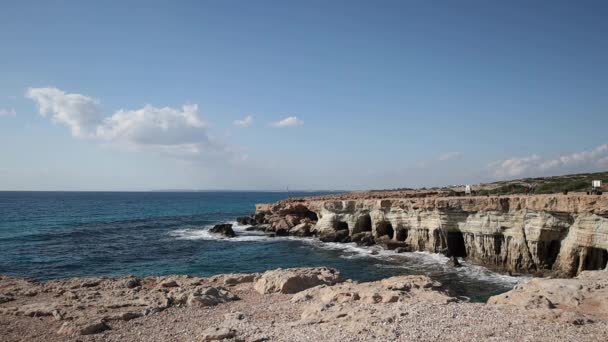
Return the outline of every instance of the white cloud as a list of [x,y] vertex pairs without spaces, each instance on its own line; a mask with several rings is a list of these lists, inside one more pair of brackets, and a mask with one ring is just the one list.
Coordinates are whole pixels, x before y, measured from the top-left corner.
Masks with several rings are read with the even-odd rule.
[[0,108],[0,117],[7,116],[16,116],[16,112],[15,109],[11,108],[10,109]]
[[241,127],[246,128],[251,126],[253,122],[253,119],[251,115],[249,115],[245,117],[246,118],[236,120],[232,123],[234,123],[234,125]]
[[99,102],[91,97],[79,94],[67,93],[56,88],[29,88],[25,96],[36,101],[39,107],[40,114],[44,116],[52,115],[52,120],[68,127],[74,137],[90,139],[109,144],[126,146],[131,149],[140,150],[151,150],[163,155],[169,155],[181,158],[198,158],[202,157],[228,155],[232,154],[229,148],[209,138],[205,123],[199,114],[197,105],[184,105],[181,109],[169,107],[158,108],[150,105],[134,110],[118,110],[113,115],[104,117],[99,107]]
[[582,172],[590,172],[599,170],[608,167],[608,143],[597,147],[589,151],[583,151],[570,154],[565,154],[551,159],[547,159],[535,154],[530,156],[517,158],[512,158],[491,163],[489,166],[493,171],[494,176],[501,178],[508,177],[533,176],[541,176],[553,174],[560,174]]
[[90,97],[79,94],[69,94],[53,87],[48,87],[44,88],[29,88],[26,93],[26,97],[38,102],[39,112],[43,117],[52,114],[52,121],[65,125],[70,129],[73,136],[81,138],[86,137],[102,118],[98,105],[98,101]]
[[279,121],[271,123],[271,126],[278,128],[287,127],[299,126],[304,124],[304,122],[296,117],[295,116],[291,116],[283,119]]
[[438,157],[439,162],[440,161],[447,161],[461,158],[463,155],[463,153],[459,152],[447,152],[442,154]]

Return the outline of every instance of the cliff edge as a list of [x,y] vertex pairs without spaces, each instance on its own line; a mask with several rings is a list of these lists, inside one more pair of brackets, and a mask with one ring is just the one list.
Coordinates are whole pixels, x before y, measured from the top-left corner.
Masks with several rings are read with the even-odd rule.
[[481,264],[512,272],[547,273],[571,277],[583,271],[606,269],[608,258],[608,195],[589,195],[582,193],[539,195],[484,196],[448,196],[435,192],[396,192],[378,193],[372,192],[289,199],[271,204],[256,204],[256,213],[246,223],[255,224],[259,229],[274,232],[278,235],[318,236],[322,241],[341,242],[354,242],[367,245],[380,244],[392,249],[399,248],[403,251],[424,251],[462,258]]

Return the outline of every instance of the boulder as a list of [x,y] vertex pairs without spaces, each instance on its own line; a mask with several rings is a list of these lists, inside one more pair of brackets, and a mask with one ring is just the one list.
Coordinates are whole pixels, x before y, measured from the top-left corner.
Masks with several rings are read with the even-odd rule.
[[377,244],[388,250],[393,250],[400,247],[407,248],[409,248],[409,246],[406,242],[400,241],[391,240],[391,239],[385,236],[378,238],[375,239],[376,244]]
[[395,253],[399,253],[412,252],[412,249],[408,247],[396,247],[394,251]]
[[296,293],[309,288],[320,285],[331,285],[342,282],[339,272],[335,269],[324,267],[317,268],[300,268],[278,269],[263,273],[256,281],[253,288],[259,293],[263,294],[272,293]]
[[321,233],[319,239],[323,242],[341,242],[345,243],[351,241],[348,230],[339,230],[337,231],[325,231]]
[[57,333],[61,335],[90,335],[100,333],[107,330],[112,329],[104,321],[98,320],[88,321],[65,322],[60,328]]
[[221,327],[210,327],[203,332],[202,339],[204,341],[214,341],[234,338],[237,332],[233,329]]
[[292,235],[300,237],[307,237],[312,235],[311,230],[312,224],[307,222],[303,222],[295,226],[289,230],[289,234]]
[[275,231],[281,230],[286,231],[287,231],[293,227],[285,218],[284,218],[277,221],[272,225]]
[[252,217],[248,216],[245,216],[241,217],[237,217],[237,219],[236,220],[239,225],[252,225],[256,224],[255,220]]
[[[358,303],[371,304],[420,301],[432,303],[444,304],[457,301],[457,299],[439,291],[441,284],[425,276],[397,276],[373,282],[361,283],[355,283],[348,281],[332,286],[319,286],[298,293],[292,297],[291,303],[310,303],[305,306],[301,316],[302,320],[317,320],[326,321],[342,317],[345,311],[359,311]],[[333,308],[338,309],[340,312],[331,312]]]
[[[238,296],[234,295],[226,289],[222,287],[201,287],[189,293],[184,293],[184,295],[187,295],[186,304],[190,306],[200,306],[198,307],[212,306],[230,301],[239,300]],[[184,298],[183,296],[174,296],[177,298]],[[176,300],[177,303],[180,299]]]
[[357,245],[364,246],[370,246],[375,244],[375,240],[372,233],[370,232],[363,232],[355,234],[351,237],[351,241],[357,243]]
[[235,237],[236,235],[232,228],[232,224],[219,224],[208,230],[212,233],[220,234],[227,237]]
[[250,283],[254,281],[259,275],[258,273],[252,273],[250,274],[227,274],[216,276],[211,278],[212,281],[222,281],[224,285],[233,286],[244,283]]

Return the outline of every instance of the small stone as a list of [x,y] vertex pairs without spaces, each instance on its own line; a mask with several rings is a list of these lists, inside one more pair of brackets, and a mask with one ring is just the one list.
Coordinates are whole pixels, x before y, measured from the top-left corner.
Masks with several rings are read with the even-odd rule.
[[202,340],[205,341],[213,341],[232,338],[236,335],[236,331],[234,329],[214,327],[213,327],[206,329],[203,333]]

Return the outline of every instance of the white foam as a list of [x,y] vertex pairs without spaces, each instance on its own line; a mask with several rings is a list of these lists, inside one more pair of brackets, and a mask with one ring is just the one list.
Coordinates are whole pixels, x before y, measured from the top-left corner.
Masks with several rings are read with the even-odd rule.
[[391,250],[386,250],[378,246],[363,247],[353,243],[337,243],[329,242],[325,243],[315,238],[304,238],[291,236],[279,237],[270,237],[265,232],[245,230],[251,225],[240,225],[234,221],[230,222],[237,236],[230,239],[219,234],[210,233],[209,230],[213,225],[196,228],[174,230],[168,234],[178,239],[187,240],[219,240],[233,242],[249,242],[275,240],[293,240],[305,243],[315,248],[338,251],[342,252],[340,257],[345,259],[372,258],[390,262],[374,265],[380,268],[398,268],[427,273],[449,273],[465,279],[475,279],[500,284],[517,284],[531,279],[523,276],[516,277],[494,272],[482,266],[474,265],[461,259],[462,267],[455,268],[448,265],[449,258],[441,254],[422,252],[415,252],[397,253]]
[[235,222],[229,222],[233,224],[233,229],[236,233],[236,237],[229,238],[222,235],[209,232],[209,229],[215,225],[209,225],[198,228],[180,229],[172,231],[168,234],[178,239],[183,240],[207,240],[216,241],[220,240],[223,241],[236,242],[259,241],[268,240],[269,236],[262,232],[254,231],[246,231],[246,228],[251,227],[247,225],[239,225]]

